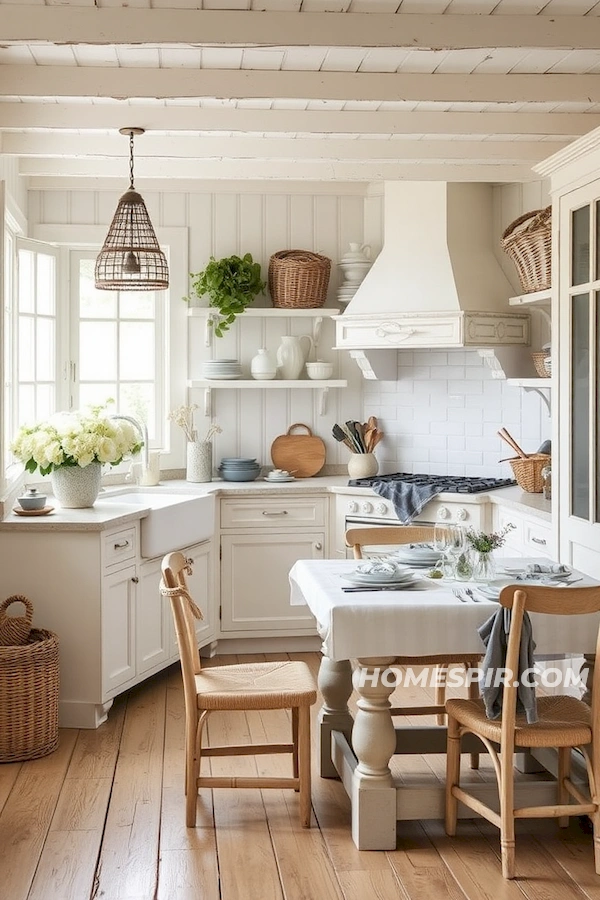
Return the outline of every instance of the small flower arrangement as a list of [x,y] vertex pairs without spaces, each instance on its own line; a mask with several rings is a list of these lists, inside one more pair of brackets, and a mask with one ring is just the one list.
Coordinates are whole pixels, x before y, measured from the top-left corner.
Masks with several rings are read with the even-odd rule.
[[79,466],[83,468],[94,462],[116,466],[126,457],[134,455],[143,447],[134,427],[125,421],[111,419],[104,406],[95,406],[86,411],[59,412],[44,421],[31,426],[21,426],[11,446],[12,451],[18,459],[24,463],[26,471],[33,473],[38,467],[41,475],[46,475],[59,468]]
[[467,541],[471,548],[480,553],[489,553],[503,545],[507,534],[516,527],[513,523],[508,523],[501,531],[488,534],[481,531],[476,531],[472,528],[468,529],[465,535]]
[[[190,405],[183,405],[170,412],[168,418],[183,429],[187,442],[198,442],[198,433],[193,421],[195,411],[198,407],[197,403]],[[214,435],[222,433],[222,428],[218,425],[213,423],[209,427],[206,435],[203,440],[206,442],[211,440]]]

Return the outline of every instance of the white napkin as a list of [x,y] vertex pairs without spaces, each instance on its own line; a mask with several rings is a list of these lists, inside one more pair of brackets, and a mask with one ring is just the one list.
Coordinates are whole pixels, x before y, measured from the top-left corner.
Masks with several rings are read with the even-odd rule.
[[571,575],[571,570],[563,564],[545,564],[533,563],[527,565],[525,570],[526,574],[560,574]]
[[393,575],[398,571],[398,567],[393,562],[383,561],[375,561],[375,560],[360,564],[356,570],[359,574],[386,575]]

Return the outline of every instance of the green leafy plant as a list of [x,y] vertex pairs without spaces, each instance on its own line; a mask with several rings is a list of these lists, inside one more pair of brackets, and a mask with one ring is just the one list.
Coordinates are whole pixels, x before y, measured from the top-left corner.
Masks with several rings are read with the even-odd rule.
[[[212,256],[204,269],[198,273],[189,273],[192,280],[192,291],[198,298],[209,295],[209,306],[218,310],[218,315],[213,319],[214,333],[220,338],[234,321],[252,302],[256,296],[264,291],[266,284],[261,278],[261,265],[254,261],[251,254],[247,253],[241,258],[235,255],[217,260]],[[192,298],[188,296],[183,299],[189,302]]]
[[481,531],[478,532],[473,529],[469,529],[465,535],[468,544],[475,550],[481,553],[489,553],[500,547],[504,544],[507,533],[517,527],[512,523],[508,523],[501,531],[488,534]]

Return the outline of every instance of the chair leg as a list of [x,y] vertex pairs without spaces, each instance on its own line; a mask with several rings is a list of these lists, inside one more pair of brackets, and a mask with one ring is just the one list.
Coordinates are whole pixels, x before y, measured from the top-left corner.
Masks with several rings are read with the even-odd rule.
[[499,786],[501,823],[500,836],[502,871],[503,878],[514,879],[515,861],[515,837],[514,814],[514,775],[513,771],[514,761],[513,751],[502,754],[500,767],[501,777]]
[[458,799],[452,795],[452,788],[459,784],[460,772],[460,738],[458,721],[448,714],[447,745],[447,758],[445,800],[445,829],[447,834],[451,836],[455,835],[457,823]]
[[299,769],[298,768],[298,707],[292,707],[292,733],[293,751],[292,755],[293,773],[293,778],[298,778]]
[[299,797],[301,826],[310,828],[311,820],[311,749],[310,726],[310,706],[303,706],[298,709],[299,778],[300,786],[300,792]]
[[[569,803],[569,794],[564,785],[564,780],[569,777],[571,766],[571,747],[558,748],[557,792],[557,804],[561,805]],[[558,820],[559,827],[563,828],[568,827],[569,821],[569,816],[560,816]]]
[[600,808],[598,805],[595,811],[591,816],[593,828],[594,858],[596,874],[600,875]]
[[188,721],[186,724],[186,742],[185,779],[186,813],[186,827],[195,827],[197,814],[198,788],[197,784],[200,766],[201,756],[201,742],[198,736],[198,721],[193,729]]
[[[470,670],[469,665],[465,663],[465,668],[468,679],[468,699],[473,700],[477,700],[479,697],[479,683],[469,679]],[[479,767],[479,763],[480,757],[479,753],[470,753],[470,768],[476,771]]]
[[[434,698],[435,705],[445,705],[446,691],[444,684],[438,684],[442,678],[445,681],[446,674],[447,676],[448,667],[439,665],[436,669],[437,674]],[[446,716],[443,714],[437,714],[436,719],[438,725],[444,725],[446,721]]]

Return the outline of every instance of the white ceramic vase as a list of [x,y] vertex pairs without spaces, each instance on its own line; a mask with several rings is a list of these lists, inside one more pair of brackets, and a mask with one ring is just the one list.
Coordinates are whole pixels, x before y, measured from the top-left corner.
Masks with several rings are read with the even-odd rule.
[[370,477],[378,474],[378,461],[373,453],[352,453],[348,463],[348,474],[353,479]]
[[[277,366],[280,372],[281,378],[285,380],[295,380],[299,378],[304,368],[305,363],[314,347],[313,341],[310,335],[306,334],[298,337],[292,336],[282,336],[280,345],[277,351]],[[305,352],[302,342],[306,342],[307,348]]]
[[260,348],[251,361],[251,374],[253,379],[258,380],[271,380],[275,378],[277,373],[277,367],[275,362],[271,356],[265,348]]
[[187,446],[186,475],[186,481],[195,483],[212,482],[212,443],[209,441],[188,441]]
[[93,506],[100,490],[101,466],[100,462],[93,462],[84,467],[76,466],[62,466],[52,471],[51,478],[53,493],[56,499],[63,508],[88,508]]

